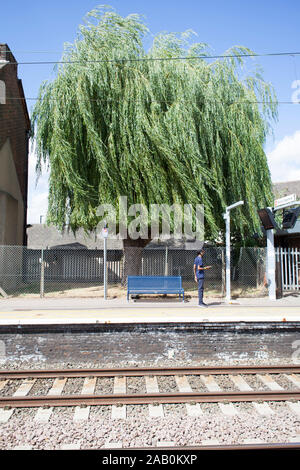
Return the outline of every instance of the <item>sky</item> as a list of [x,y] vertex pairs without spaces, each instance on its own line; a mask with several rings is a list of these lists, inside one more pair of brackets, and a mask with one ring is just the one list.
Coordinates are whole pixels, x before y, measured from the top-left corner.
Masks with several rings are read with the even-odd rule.
[[[149,48],[153,37],[160,32],[181,32],[191,29],[197,34],[193,40],[209,44],[213,53],[217,55],[225,52],[228,48],[238,45],[246,46],[258,54],[290,53],[286,56],[265,56],[256,58],[255,63],[262,67],[264,80],[273,84],[279,102],[277,122],[272,123],[272,133],[266,140],[265,149],[273,182],[300,180],[300,103],[300,60],[300,55],[292,55],[300,50],[300,0],[238,0],[215,0],[211,2],[199,0],[111,0],[107,3],[123,16],[133,13],[141,14],[150,32],[145,41],[145,49]],[[15,0],[11,2],[4,2],[1,8],[0,43],[7,43],[19,63],[18,76],[22,81],[29,112],[31,114],[41,83],[45,80],[52,80],[55,76],[54,65],[44,64],[20,64],[23,62],[60,61],[65,42],[73,43],[86,13],[102,3],[95,0],[26,0]],[[34,152],[31,150],[29,158],[29,178],[28,223],[38,223],[45,220],[47,208],[48,186],[48,175],[46,168],[36,184]]]

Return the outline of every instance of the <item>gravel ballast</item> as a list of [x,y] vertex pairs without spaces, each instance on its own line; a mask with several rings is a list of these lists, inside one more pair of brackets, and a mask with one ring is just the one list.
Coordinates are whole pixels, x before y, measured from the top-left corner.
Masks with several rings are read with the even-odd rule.
[[[202,415],[194,417],[188,415],[185,404],[171,405],[163,405],[165,417],[149,417],[149,405],[127,406],[126,419],[112,419],[110,406],[91,406],[88,421],[74,422],[74,407],[54,409],[48,422],[40,423],[33,420],[38,409],[16,409],[6,423],[0,423],[0,450],[12,449],[18,446],[28,445],[35,449],[51,450],[60,449],[67,444],[77,445],[82,449],[98,449],[106,447],[111,443],[118,443],[124,448],[147,447],[155,447],[164,442],[170,442],[175,446],[205,445],[210,440],[226,445],[242,444],[246,441],[270,443],[288,442],[300,436],[300,416],[293,412],[286,404],[279,402],[269,403],[273,413],[268,416],[259,415],[253,408],[251,403],[234,403],[239,413],[234,416],[223,415],[217,403],[201,404]],[[89,368],[106,367],[136,367],[157,366],[163,367],[188,365],[217,366],[238,364],[243,365],[263,365],[267,363],[261,360],[235,361],[228,362],[204,361],[200,364],[192,361],[166,360],[158,363],[146,362],[137,364],[133,362],[114,363],[110,362],[97,362],[83,363],[73,362],[50,364],[29,361],[1,364],[1,369]],[[101,378],[97,383],[96,393],[113,393],[113,378]],[[176,384],[173,377],[164,376],[157,378],[161,391],[176,391]],[[145,386],[142,378],[128,378],[127,387],[132,393],[145,392]],[[46,394],[53,383],[53,379],[43,379],[39,386],[35,384],[32,390],[34,395],[41,390]],[[80,393],[80,387],[77,380],[69,380],[64,393]],[[245,374],[244,379],[254,388],[266,389],[264,385],[253,376]],[[198,376],[190,376],[189,380],[192,388],[206,390]],[[230,389],[228,377],[215,375],[216,382],[224,389]],[[288,384],[284,376],[278,375],[278,382],[283,386]],[[273,365],[286,364],[291,361],[272,360]],[[15,392],[15,385],[8,385],[4,392]]]
[[251,414],[243,413],[233,417],[217,415],[203,415],[196,418],[168,415],[163,418],[149,418],[142,416],[120,420],[107,419],[96,416],[90,417],[88,421],[80,423],[75,423],[65,415],[53,416],[48,424],[38,424],[29,419],[24,420],[17,416],[0,427],[0,449],[7,449],[26,444],[32,446],[33,449],[57,449],[66,444],[80,444],[81,449],[99,449],[110,443],[120,442],[123,447],[157,446],[160,441],[171,441],[176,446],[184,446],[199,445],[208,440],[216,440],[221,444],[238,444],[247,439],[260,440],[267,443],[276,442],[288,442],[293,437],[300,433],[300,418],[289,413],[277,413],[275,417],[261,417]]

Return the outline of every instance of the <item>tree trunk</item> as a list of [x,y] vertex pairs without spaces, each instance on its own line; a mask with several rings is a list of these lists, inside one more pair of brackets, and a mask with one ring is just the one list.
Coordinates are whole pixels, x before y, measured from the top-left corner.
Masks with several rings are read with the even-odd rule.
[[127,276],[132,275],[141,275],[142,259],[142,254],[143,250],[147,244],[152,240],[150,239],[141,239],[133,240],[129,238],[123,239],[124,266],[123,267],[122,286],[127,286]]

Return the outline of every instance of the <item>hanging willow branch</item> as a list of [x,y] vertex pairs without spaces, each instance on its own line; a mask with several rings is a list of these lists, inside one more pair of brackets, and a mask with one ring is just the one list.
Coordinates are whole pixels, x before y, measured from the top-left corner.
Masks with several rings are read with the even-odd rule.
[[[74,44],[66,46],[63,61],[53,82],[43,84],[32,116],[33,134],[36,140],[39,170],[43,161],[48,162],[50,169],[50,185],[48,221],[61,228],[67,221],[74,230],[81,227],[91,231],[97,224],[96,209],[100,204],[111,203],[117,208],[119,195],[127,195],[129,205],[134,203],[151,204],[203,204],[205,209],[205,239],[213,239],[220,235],[224,227],[222,215],[226,206],[242,198],[246,204],[232,217],[232,231],[243,239],[259,227],[256,209],[270,204],[272,193],[270,175],[263,147],[271,119],[276,118],[275,96],[272,88],[259,74],[242,77],[243,55],[251,53],[246,47],[235,47],[226,52],[227,58],[212,61],[197,57],[208,55],[206,44],[190,43],[191,34],[161,34],[156,37],[150,52],[145,52],[142,41],[148,30],[136,14],[124,18],[110,10],[95,9],[89,14],[86,25],[80,27],[78,37]],[[187,58],[189,60],[155,60],[155,59]]]

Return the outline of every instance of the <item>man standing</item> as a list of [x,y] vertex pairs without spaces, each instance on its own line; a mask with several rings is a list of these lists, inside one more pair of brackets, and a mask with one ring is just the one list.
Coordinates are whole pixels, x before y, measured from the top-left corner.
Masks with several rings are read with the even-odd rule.
[[203,301],[204,279],[204,270],[211,268],[211,266],[204,267],[203,262],[204,249],[201,249],[197,254],[197,256],[194,261],[194,274],[195,280],[198,284],[198,306],[201,307],[207,307],[207,306]]

